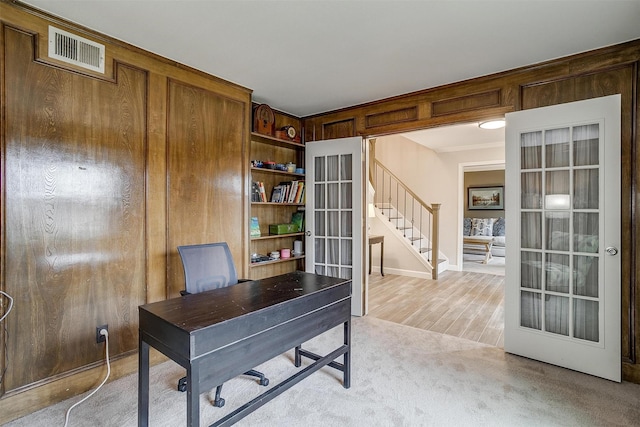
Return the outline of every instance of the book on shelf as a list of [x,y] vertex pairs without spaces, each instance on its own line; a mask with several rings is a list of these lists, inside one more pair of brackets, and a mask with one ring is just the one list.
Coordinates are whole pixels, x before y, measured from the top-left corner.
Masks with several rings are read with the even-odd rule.
[[263,182],[259,182],[260,197],[260,201],[265,202],[267,202],[266,194],[264,184]]
[[299,211],[292,213],[291,223],[296,225],[297,226],[297,230],[298,232],[303,231],[304,223],[304,212]]
[[260,189],[260,183],[256,181],[252,181],[251,198],[251,202],[261,202],[262,200]]
[[270,201],[271,202],[278,203],[281,201],[283,189],[281,185],[276,185],[272,190]]

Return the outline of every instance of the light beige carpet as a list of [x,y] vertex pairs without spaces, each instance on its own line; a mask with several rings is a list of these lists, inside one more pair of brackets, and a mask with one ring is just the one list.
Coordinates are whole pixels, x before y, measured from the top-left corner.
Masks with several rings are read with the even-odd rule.
[[[343,389],[338,371],[325,367],[239,422],[238,426],[580,426],[637,426],[640,422],[640,385],[628,383],[619,384],[504,353],[501,349],[441,334],[412,328],[369,317],[353,320],[353,368],[351,389]],[[131,375],[108,384],[89,400],[72,411],[69,426],[137,426],[137,375]],[[175,384],[185,371],[170,361],[151,369],[151,426],[180,426],[185,424],[185,394],[175,391]],[[208,394],[201,395],[201,425],[208,425],[265,389],[247,377],[239,377],[225,384],[222,393],[228,404],[222,409],[208,405]],[[63,426],[66,409],[83,396],[79,396],[9,423],[8,427]],[[270,377],[270,388],[296,370],[289,352],[258,367]],[[340,327],[319,337],[306,346],[315,351],[329,350],[342,341]]]

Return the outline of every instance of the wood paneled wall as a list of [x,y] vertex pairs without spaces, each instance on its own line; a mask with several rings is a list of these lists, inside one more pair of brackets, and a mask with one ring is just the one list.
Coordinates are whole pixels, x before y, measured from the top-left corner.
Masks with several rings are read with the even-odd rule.
[[552,105],[620,93],[622,97],[622,156],[621,160],[622,192],[622,207],[621,228],[624,232],[622,246],[622,338],[623,376],[625,380],[640,383],[640,257],[637,243],[640,230],[640,206],[638,198],[638,172],[640,168],[640,152],[637,148],[637,138],[640,133],[638,91],[640,80],[638,68],[640,61],[640,40],[630,42],[532,66],[335,111],[304,118],[306,140],[316,140],[354,136],[371,137],[446,125],[472,122],[503,116],[507,112]]
[[[96,344],[95,326],[108,324],[113,379],[137,371],[138,305],[177,295],[184,287],[182,266],[176,251],[177,245],[227,240],[239,271],[248,270],[248,155],[251,109],[251,91],[14,3],[0,0],[1,90],[1,193],[0,288],[14,297],[14,307],[0,329],[0,424],[90,389],[104,376],[104,344]],[[47,58],[48,24],[106,45],[106,73],[101,75]]]

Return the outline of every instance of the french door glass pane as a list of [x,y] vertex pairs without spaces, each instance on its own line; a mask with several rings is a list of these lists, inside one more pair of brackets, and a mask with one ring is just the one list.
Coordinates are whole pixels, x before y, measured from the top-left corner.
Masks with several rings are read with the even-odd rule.
[[540,289],[542,288],[542,254],[539,252],[535,252],[521,251],[521,285],[523,288]]
[[324,273],[328,276],[335,277],[340,277],[339,274],[340,269],[336,266],[327,266],[326,269],[326,273]]
[[545,331],[552,333],[569,336],[569,297],[564,297],[551,295],[547,295],[545,303]]
[[541,317],[541,294],[526,291],[522,291],[520,295],[521,313],[521,326],[541,330],[542,326]]
[[562,254],[546,254],[545,277],[545,284],[546,282],[545,290],[548,291],[562,293],[569,293],[570,273],[570,266],[569,264],[570,256]]
[[599,165],[599,124],[592,124],[588,125],[574,127],[573,134],[574,147],[573,148],[574,166]]
[[352,156],[353,155],[350,154],[346,155],[342,155],[340,161],[341,159],[341,166],[340,168],[341,172],[340,177],[341,175],[341,180],[352,180]]
[[576,212],[574,215],[574,252],[598,253],[599,249],[599,213],[594,213]]
[[352,220],[352,211],[343,211],[339,214],[341,214],[341,237],[352,237],[353,233]]
[[337,239],[327,239],[327,264],[339,264],[339,242],[341,242]]
[[558,167],[565,167],[569,166],[570,142],[570,128],[557,129],[549,130],[545,132],[545,167],[549,168]]
[[339,209],[339,183],[328,183],[327,186],[327,209]]
[[315,162],[314,179],[316,183],[319,182],[324,182],[325,180],[325,158],[323,157],[315,157]]
[[545,186],[545,196],[556,195],[570,195],[569,174],[569,170],[560,170],[558,171],[547,171],[545,177],[546,181]]
[[521,134],[521,169],[537,169],[542,167],[542,131],[537,131],[535,132],[525,133]]
[[315,235],[320,236],[325,236],[325,211],[321,211],[319,210],[314,213],[315,218],[314,231]]
[[316,182],[315,187],[315,196],[314,205],[315,209],[325,209],[325,184],[317,184]]
[[353,265],[352,252],[352,241],[349,239],[341,239],[341,265],[346,266]]
[[327,181],[337,181],[339,176],[339,156],[335,155],[325,157],[327,160]]
[[599,305],[598,301],[580,299],[576,298],[574,300],[574,337],[590,341],[597,342],[599,341]]
[[569,251],[570,237],[569,230],[570,232],[570,226],[569,222],[570,216],[569,212],[551,212],[547,211],[545,214],[546,224],[546,247],[548,250],[561,251]]
[[316,237],[315,240],[314,246],[315,256],[315,262],[318,263],[324,263],[325,261],[325,239]]
[[521,212],[521,248],[538,249],[542,249],[542,229],[541,212]]
[[339,212],[337,211],[327,211],[327,236],[339,236],[340,231]]
[[574,209],[598,209],[599,201],[599,169],[579,169],[574,171]]
[[521,209],[540,209],[542,206],[542,182],[541,178],[542,176],[540,172],[523,172],[521,175]]
[[348,279],[352,279],[352,277],[353,273],[351,268],[345,267],[343,267],[340,269],[341,273],[340,278]]
[[341,209],[352,209],[352,182],[347,182],[345,183],[341,183],[341,187],[340,206]]
[[574,293],[575,295],[592,297],[597,298],[599,293],[598,290],[598,258],[593,256],[586,256],[576,255],[574,258]]

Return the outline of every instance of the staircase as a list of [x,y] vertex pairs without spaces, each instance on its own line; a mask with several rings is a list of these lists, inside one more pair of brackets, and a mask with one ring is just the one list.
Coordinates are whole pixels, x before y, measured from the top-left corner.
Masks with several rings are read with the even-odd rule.
[[439,233],[439,214],[440,204],[428,204],[423,201],[401,181],[387,168],[375,158],[372,177],[374,192],[373,199],[376,215],[420,261],[431,273],[433,279],[438,279],[438,274],[449,269],[448,258],[439,251],[438,237]]
[[[420,261],[428,270],[433,272],[433,246],[430,240],[426,236],[421,233],[419,227],[414,227],[412,223],[408,220],[393,206],[388,203],[379,203],[375,205],[376,215],[397,238],[403,242],[403,245],[412,251]],[[434,278],[432,273],[432,278],[437,279],[437,275],[449,269],[449,263],[448,258],[441,252],[437,258],[437,273]]]

